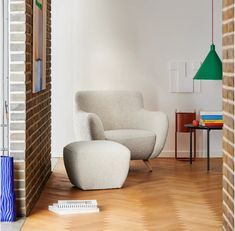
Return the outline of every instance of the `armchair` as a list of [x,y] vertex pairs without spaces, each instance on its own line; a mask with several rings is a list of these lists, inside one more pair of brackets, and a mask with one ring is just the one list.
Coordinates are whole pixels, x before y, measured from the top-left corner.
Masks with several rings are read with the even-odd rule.
[[120,143],[126,146],[131,152],[131,160],[143,160],[147,166],[151,169],[151,166],[148,160],[157,157],[161,152],[164,146],[166,140],[168,129],[168,119],[165,113],[158,111],[148,111],[144,109],[143,98],[140,92],[118,91],[81,91],[76,93],[75,101],[74,122],[76,135],[78,140],[108,140]]

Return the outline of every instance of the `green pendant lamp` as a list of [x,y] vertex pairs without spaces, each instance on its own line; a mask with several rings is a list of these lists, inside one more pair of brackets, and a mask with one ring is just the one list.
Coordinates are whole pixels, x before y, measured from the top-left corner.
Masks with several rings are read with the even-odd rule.
[[204,61],[199,69],[196,74],[194,78],[194,80],[222,80],[222,63],[215,49],[214,40],[213,36],[214,36],[214,12],[214,0],[212,0],[212,43],[210,47],[210,50]]

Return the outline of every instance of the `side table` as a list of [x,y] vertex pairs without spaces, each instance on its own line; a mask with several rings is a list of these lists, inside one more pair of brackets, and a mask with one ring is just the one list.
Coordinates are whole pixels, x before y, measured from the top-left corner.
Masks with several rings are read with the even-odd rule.
[[193,131],[197,129],[202,130],[206,130],[207,132],[207,169],[209,172],[210,168],[210,131],[213,130],[222,130],[223,128],[223,126],[212,126],[214,127],[210,126],[210,127],[199,125],[200,126],[195,126],[191,124],[185,124],[184,126],[189,129],[190,133],[190,164],[192,164],[192,135]]

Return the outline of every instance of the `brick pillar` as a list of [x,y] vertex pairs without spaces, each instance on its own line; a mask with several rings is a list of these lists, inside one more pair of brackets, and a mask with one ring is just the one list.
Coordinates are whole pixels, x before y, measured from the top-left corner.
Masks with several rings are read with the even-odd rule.
[[234,92],[235,88],[234,83],[234,0],[223,0],[223,108],[224,118],[223,141],[223,205],[223,229],[227,231],[234,231],[234,121]]
[[42,190],[51,172],[51,1],[47,0],[47,39],[46,72],[46,89],[38,93],[32,93],[32,65],[33,55],[32,51],[33,31],[33,0],[26,0],[26,60],[25,65],[26,69],[25,73],[26,99],[26,148],[25,156],[26,170],[26,215],[28,215],[39,197]]
[[33,0],[10,0],[10,91],[10,154],[14,156],[15,178],[15,187],[18,215],[28,215],[36,202],[51,172],[50,160],[51,156],[51,66],[51,0],[47,0],[47,62],[46,66],[47,80],[46,88],[47,89],[35,94],[32,93],[32,83],[33,27]]
[[14,173],[15,179],[14,186],[15,184],[16,201],[17,213],[20,215],[25,215],[26,213],[25,170],[25,127],[26,129],[25,120],[25,62],[25,17],[25,5],[24,1],[10,1],[10,37],[9,35],[10,43],[10,71],[9,75],[10,85],[10,111],[9,115],[10,131],[10,153],[14,158]]

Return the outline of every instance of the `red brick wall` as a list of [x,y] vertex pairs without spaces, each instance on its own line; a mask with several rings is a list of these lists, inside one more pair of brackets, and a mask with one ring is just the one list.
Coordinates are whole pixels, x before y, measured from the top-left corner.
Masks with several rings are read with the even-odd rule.
[[51,0],[47,0],[47,45],[46,68],[46,89],[38,93],[32,93],[32,65],[33,55],[32,51],[33,31],[33,0],[26,0],[26,73],[26,115],[26,151],[25,155],[26,169],[26,215],[28,215],[39,197],[44,185],[51,173]]
[[234,114],[234,50],[234,0],[223,0],[223,104],[224,118],[223,141],[223,161],[224,159],[223,168],[223,230],[230,231],[234,230]]

